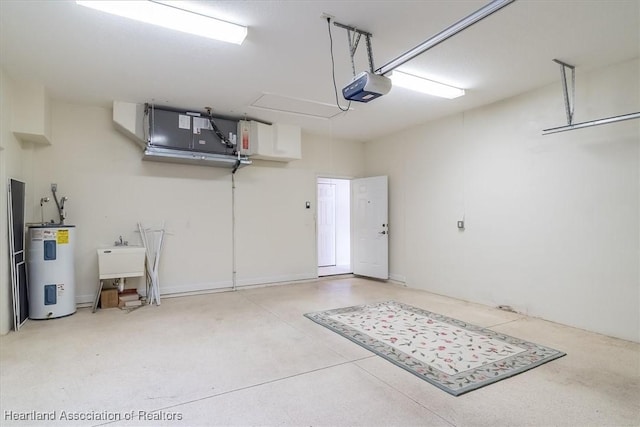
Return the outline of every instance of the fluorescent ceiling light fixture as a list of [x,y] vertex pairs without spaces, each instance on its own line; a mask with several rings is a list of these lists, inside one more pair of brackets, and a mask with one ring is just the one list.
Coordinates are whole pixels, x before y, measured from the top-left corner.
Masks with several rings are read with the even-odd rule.
[[192,12],[176,7],[181,2],[160,3],[153,1],[104,1],[92,0],[86,1],[76,0],[77,4],[105,12],[174,30],[240,45],[247,35],[247,28],[240,25],[220,20],[204,15]]
[[393,86],[397,86],[431,95],[449,99],[453,99],[464,95],[465,91],[461,89],[430,80],[410,74],[394,70],[390,76]]

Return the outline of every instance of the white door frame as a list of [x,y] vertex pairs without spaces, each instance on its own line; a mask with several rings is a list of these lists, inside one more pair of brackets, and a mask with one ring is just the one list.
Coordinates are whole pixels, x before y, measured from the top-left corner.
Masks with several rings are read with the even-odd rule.
[[317,233],[318,267],[336,266],[337,262],[336,247],[337,242],[336,235],[336,184],[331,182],[322,182],[318,179],[317,186],[318,190],[317,207]]
[[[356,178],[352,176],[337,175],[325,174],[316,175],[314,187],[315,187],[315,202],[316,206],[318,202],[318,181],[321,179],[331,179],[338,180],[351,181]],[[317,205],[314,214],[315,230],[315,246],[314,244],[315,252],[315,263],[317,267],[318,261],[318,226]],[[352,257],[353,250],[351,242],[353,238],[353,234],[352,223],[349,232],[350,246],[349,250],[350,258]],[[351,259],[349,262],[351,271],[353,267]],[[351,200],[348,201],[351,203]]]

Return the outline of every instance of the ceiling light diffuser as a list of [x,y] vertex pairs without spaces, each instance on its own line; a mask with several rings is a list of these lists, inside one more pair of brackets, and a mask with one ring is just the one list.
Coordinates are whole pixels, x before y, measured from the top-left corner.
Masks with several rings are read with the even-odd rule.
[[393,86],[397,86],[409,89],[415,91],[431,95],[449,99],[453,99],[464,95],[465,91],[461,89],[441,83],[430,80],[410,74],[394,70],[390,76]]
[[87,1],[77,0],[77,4],[112,14],[171,29],[208,38],[241,45],[247,34],[247,28],[243,26],[185,10],[174,6],[180,2],[166,3],[160,3],[153,1],[105,1],[91,0]]

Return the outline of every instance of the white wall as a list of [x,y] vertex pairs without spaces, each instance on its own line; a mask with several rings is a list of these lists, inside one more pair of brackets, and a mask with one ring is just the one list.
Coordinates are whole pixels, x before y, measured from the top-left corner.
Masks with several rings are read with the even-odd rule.
[[[303,134],[303,159],[286,164],[277,162],[255,161],[253,165],[239,171],[236,176],[237,218],[238,228],[244,232],[238,243],[238,284],[266,283],[317,277],[316,230],[316,196],[317,174],[326,174],[348,176],[362,176],[364,169],[364,144],[332,140],[313,135]],[[306,209],[306,201],[311,202],[311,209]]]
[[[493,306],[504,304],[531,315],[629,340],[640,341],[640,204],[639,162],[640,121],[636,120],[542,137],[540,130],[566,124],[561,88],[559,83],[488,106],[415,127],[395,136],[392,145],[384,138],[366,144],[366,175],[388,174],[390,186],[390,268],[393,275],[404,278],[409,286]],[[640,111],[639,64],[638,59],[589,73],[577,73],[575,122]],[[455,223],[464,216],[467,230],[459,232]]]
[[[16,95],[14,82],[0,67],[0,184],[0,233],[0,334],[6,334],[13,326],[12,292],[11,288],[9,256],[7,203],[7,187],[8,179],[13,178],[26,182],[26,194],[28,198],[32,194],[29,176],[31,169],[31,143],[21,143],[11,131],[12,105]],[[27,220],[32,214],[31,206],[27,206]]]
[[[96,248],[112,244],[121,235],[132,244],[140,244],[136,223],[140,220],[154,225],[164,222],[170,234],[166,237],[160,272],[161,292],[165,294],[224,288],[232,284],[231,193],[231,174],[229,169],[142,161],[140,147],[114,129],[110,109],[52,102],[52,145],[34,148],[33,194],[30,200],[39,213],[39,198],[50,194],[50,183],[58,183],[58,196],[67,196],[67,223],[77,225],[76,267],[77,295],[79,302],[92,301],[97,285],[97,261]],[[240,169],[236,175],[237,279],[240,285],[296,280],[317,277],[315,253],[315,209],[305,209],[305,201],[314,202],[316,177],[320,173],[362,175],[364,168],[363,144],[334,140],[303,134],[303,160],[287,163],[257,161],[251,166]],[[55,218],[55,206],[47,206],[45,218]]]

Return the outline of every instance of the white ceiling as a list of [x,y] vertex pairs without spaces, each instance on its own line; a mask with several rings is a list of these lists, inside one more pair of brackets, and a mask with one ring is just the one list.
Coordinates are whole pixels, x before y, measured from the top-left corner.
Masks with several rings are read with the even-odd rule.
[[[567,0],[563,1],[519,0],[399,68],[468,90],[466,96],[453,100],[440,99],[394,87],[388,95],[366,104],[352,103],[350,112],[328,119],[265,110],[250,106],[264,94],[334,105],[327,22],[320,17],[327,12],[338,21],[371,32],[376,69],[482,6],[490,0],[476,1],[349,1],[184,1],[182,7],[248,26],[248,36],[241,47],[143,24],[78,6],[72,1],[24,1],[0,0],[0,64],[11,77],[44,83],[53,98],[80,104],[109,106],[113,100],[164,105],[200,110],[209,105],[218,115],[247,116],[270,122],[297,124],[309,132],[362,141],[390,134],[412,125],[493,102],[560,81],[559,66],[551,61],[556,58],[577,66],[579,87],[580,72],[640,56],[640,0]],[[346,31],[331,25],[334,42],[335,69],[339,91],[351,78]],[[357,52],[358,72],[368,68],[363,42]],[[564,111],[558,111],[558,123],[564,119]]]

